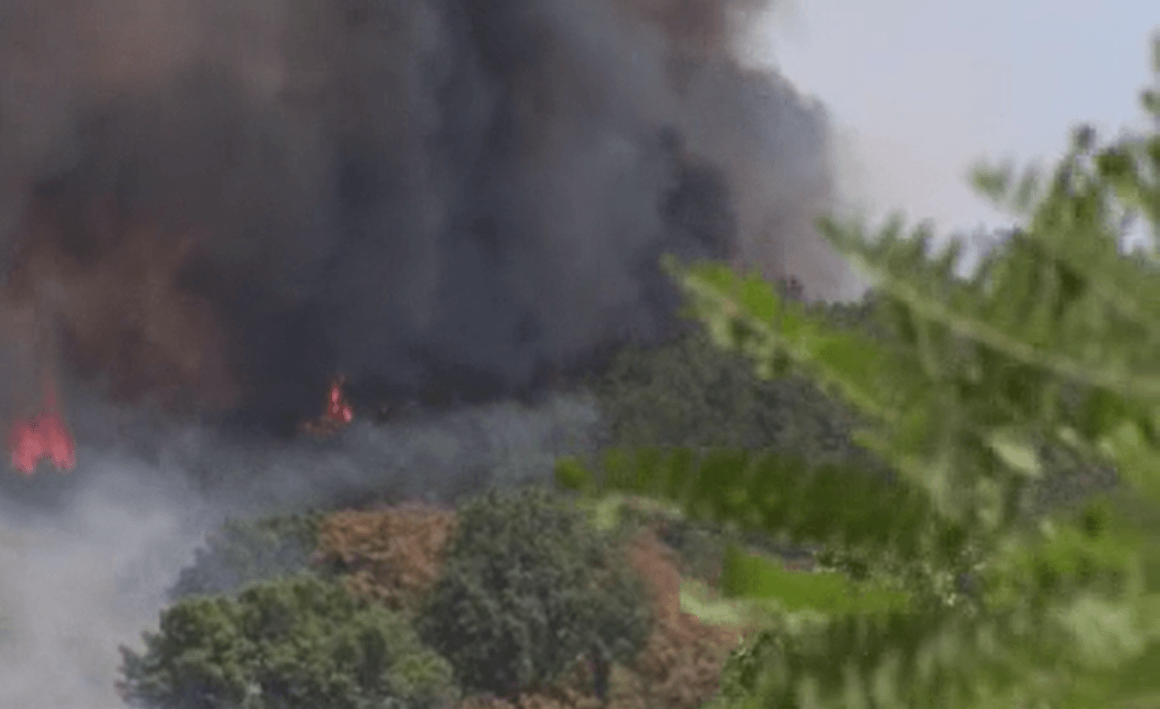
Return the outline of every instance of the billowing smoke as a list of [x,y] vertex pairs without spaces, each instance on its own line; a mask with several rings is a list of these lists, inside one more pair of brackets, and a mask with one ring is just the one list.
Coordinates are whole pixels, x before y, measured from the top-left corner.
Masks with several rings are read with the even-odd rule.
[[538,386],[549,373],[570,371],[621,339],[654,340],[672,328],[676,294],[656,265],[660,254],[729,259],[798,277],[813,296],[832,296],[845,286],[845,270],[812,234],[812,218],[827,205],[830,187],[825,116],[776,74],[742,67],[734,50],[748,13],[762,9],[758,0],[19,0],[0,5],[0,274],[1,416],[29,407],[46,362],[74,389],[82,385],[114,402],[155,404],[174,412],[242,411],[265,424],[283,425],[317,410],[327,377],[341,370],[357,395],[391,398],[436,390],[467,401],[520,393]]
[[[119,642],[139,647],[141,630],[154,630],[166,591],[203,537],[225,517],[423,496],[449,500],[488,485],[547,478],[558,455],[594,452],[604,433],[596,403],[580,392],[502,402],[581,371],[622,340],[651,341],[674,331],[677,294],[656,266],[659,255],[723,258],[801,280],[809,296],[838,297],[851,289],[845,267],[813,234],[813,218],[829,204],[831,183],[825,115],[777,74],[744,68],[736,51],[748,14],[762,11],[765,0],[10,0],[0,3],[0,428],[45,414],[55,387],[76,441],[76,470],[69,475],[0,473],[0,705],[39,709],[115,709]],[[281,440],[251,435],[250,422],[276,432],[318,413],[331,376],[342,372],[356,405],[415,397],[485,402],[441,411],[420,409],[380,426],[361,415],[337,438]]]

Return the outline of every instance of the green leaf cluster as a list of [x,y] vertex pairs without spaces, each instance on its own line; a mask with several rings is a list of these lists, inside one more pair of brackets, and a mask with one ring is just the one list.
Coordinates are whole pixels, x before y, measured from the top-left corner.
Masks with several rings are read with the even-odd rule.
[[[906,231],[899,217],[871,236],[858,222],[820,221],[821,232],[871,279],[873,330],[837,327],[758,276],[742,276],[725,265],[669,266],[714,343],[751,359],[762,377],[786,371],[808,377],[858,412],[856,440],[891,465],[894,481],[865,475],[854,461],[815,462],[751,450],[654,449],[610,451],[594,473],[577,461],[563,461],[557,475],[564,485],[589,491],[646,494],[677,504],[688,514],[803,542],[818,542],[869,568],[902,569],[904,602],[867,578],[841,591],[846,601],[835,604],[832,591],[807,600],[772,559],[736,553],[727,565],[725,591],[765,629],[731,664],[720,700],[723,705],[763,707],[1155,707],[1160,696],[1160,343],[1160,280],[1155,239],[1160,233],[1160,134],[1124,139],[1101,149],[1086,128],[1050,178],[980,168],[976,185],[1025,221],[968,276],[959,274],[959,244],[937,251],[928,227]],[[1047,511],[1035,507],[1038,485],[1053,474],[1047,451],[1065,451],[1082,467],[1114,469],[1118,485],[1081,505]],[[1153,229],[1147,246],[1129,254],[1121,244],[1125,224],[1142,217]],[[1151,91],[1143,103],[1160,123],[1160,105]]]
[[130,705],[150,709],[345,709],[423,709],[443,706],[457,696],[450,665],[435,653],[423,646],[407,620],[381,607],[359,603],[340,586],[309,575],[250,585],[237,596],[197,596],[180,601],[162,613],[159,633],[144,633],[145,651],[139,654],[122,646],[123,667],[119,691]]
[[504,493],[493,491],[462,506],[440,578],[421,609],[417,625],[424,640],[449,660],[463,689],[506,697],[551,683],[584,655],[608,661],[627,661],[643,646],[651,626],[648,593],[641,579],[630,572],[609,538],[595,529],[584,513],[568,500],[541,488],[531,487]]

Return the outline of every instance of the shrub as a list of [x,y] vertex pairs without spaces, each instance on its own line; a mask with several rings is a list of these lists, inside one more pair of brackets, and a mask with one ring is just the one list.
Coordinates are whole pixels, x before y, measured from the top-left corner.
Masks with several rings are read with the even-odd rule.
[[320,515],[309,514],[265,518],[253,520],[227,520],[218,531],[208,536],[205,547],[196,550],[194,563],[182,569],[175,584],[168,592],[169,600],[174,601],[194,595],[230,593],[254,582],[294,575],[310,568],[310,559],[317,543]]
[[534,487],[506,494],[493,492],[462,506],[441,575],[421,611],[418,627],[424,639],[450,661],[463,688],[506,696],[548,684],[569,669],[583,653],[617,662],[632,657],[641,647],[649,631],[648,595],[642,581],[628,570],[607,539],[591,527],[584,515],[566,500]]
[[424,708],[441,706],[457,696],[448,663],[423,645],[404,619],[381,607],[359,603],[340,586],[309,575],[251,585],[235,598],[224,596],[200,596],[182,600],[162,613],[159,634],[144,633],[144,655],[122,647],[122,676],[118,689],[128,704],[149,709],[366,709],[373,707]]

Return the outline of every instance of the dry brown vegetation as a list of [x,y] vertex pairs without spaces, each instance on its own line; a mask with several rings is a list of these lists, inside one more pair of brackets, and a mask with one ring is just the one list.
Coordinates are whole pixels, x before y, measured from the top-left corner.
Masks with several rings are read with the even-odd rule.
[[[466,698],[457,709],[643,709],[662,706],[677,709],[693,709],[715,694],[723,661],[741,636],[736,632],[707,625],[680,609],[680,562],[676,554],[647,527],[627,541],[627,559],[649,586],[653,599],[654,627],[644,649],[631,664],[613,667],[606,703],[593,696],[593,677],[583,661],[553,687],[508,699],[478,696]],[[412,610],[437,579],[443,550],[455,526],[454,511],[418,504],[366,511],[343,511],[327,516],[320,525],[320,545],[315,559],[347,573],[346,583],[351,592],[401,610]]]
[[635,537],[629,547],[629,561],[649,584],[654,594],[655,627],[644,650],[636,660],[625,683],[632,690],[623,699],[644,701],[623,701],[619,707],[659,706],[689,709],[698,706],[715,693],[723,662],[740,637],[737,632],[708,625],[680,609],[680,577],[677,556],[651,532],[645,531]]
[[355,595],[382,603],[391,609],[411,611],[429,590],[438,576],[443,550],[454,527],[454,511],[422,504],[411,504],[377,510],[336,512],[324,518],[319,529],[319,548],[315,555],[315,561],[345,573],[345,585]]

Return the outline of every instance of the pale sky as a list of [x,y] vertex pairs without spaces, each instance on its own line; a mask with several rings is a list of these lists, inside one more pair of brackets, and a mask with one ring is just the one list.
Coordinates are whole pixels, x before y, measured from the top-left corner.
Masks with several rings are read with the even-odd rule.
[[1150,35],[1160,28],[1160,0],[1106,0],[1102,2],[1067,0],[974,0],[965,3],[946,0],[795,0],[770,15],[754,36],[757,55],[776,64],[803,92],[818,97],[828,108],[839,133],[844,193],[875,216],[902,208],[910,220],[932,218],[939,234],[980,225],[995,226],[1012,222],[975,195],[965,176],[976,159],[1013,157],[1020,166],[1031,160],[1055,159],[1066,147],[1072,127],[1079,121],[1091,122],[1108,138],[1124,126],[1144,126],[1137,95],[1150,82]]

